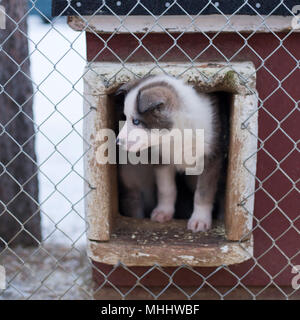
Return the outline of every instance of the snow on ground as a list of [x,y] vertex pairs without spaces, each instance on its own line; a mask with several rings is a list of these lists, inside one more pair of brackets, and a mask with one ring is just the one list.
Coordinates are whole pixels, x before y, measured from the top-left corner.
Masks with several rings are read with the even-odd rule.
[[82,244],[85,240],[85,228],[83,206],[83,168],[82,157],[83,153],[82,126],[83,109],[82,104],[83,81],[81,79],[85,62],[85,39],[84,34],[73,31],[67,24],[64,19],[55,23],[53,27],[49,24],[44,24],[38,17],[29,17],[29,32],[32,72],[32,78],[35,84],[34,111],[37,132],[36,139],[36,149],[40,170],[39,180],[40,184],[40,200],[42,211],[42,223],[43,237],[47,243],[52,242],[69,245],[76,241]]
[[7,288],[0,292],[0,300],[10,300],[29,299],[38,300],[71,299],[73,300],[92,299],[93,295],[93,283],[91,277],[91,269],[89,265],[84,251],[53,244],[45,245],[39,248],[14,248],[13,251],[6,250],[5,254],[1,254],[1,264],[5,265],[7,282]]
[[34,83],[34,118],[36,125],[36,151],[40,169],[39,178],[43,241],[39,248],[18,248],[6,249],[0,254],[1,264],[6,267],[7,283],[7,289],[0,293],[0,299],[90,299],[92,284],[90,265],[87,258],[85,248],[85,228],[83,202],[84,197],[83,184],[83,162],[82,119],[83,115],[82,100],[83,83],[81,78],[85,62],[85,41],[84,34],[72,31],[67,25],[65,20],[60,20],[53,25],[45,24],[37,17],[29,17],[29,36],[32,79]]

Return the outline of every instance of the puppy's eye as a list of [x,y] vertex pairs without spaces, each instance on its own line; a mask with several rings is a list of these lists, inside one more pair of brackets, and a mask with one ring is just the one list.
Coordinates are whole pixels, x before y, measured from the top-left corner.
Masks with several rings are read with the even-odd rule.
[[134,118],[133,120],[132,118],[132,123],[137,126],[138,125],[141,123],[140,120]]

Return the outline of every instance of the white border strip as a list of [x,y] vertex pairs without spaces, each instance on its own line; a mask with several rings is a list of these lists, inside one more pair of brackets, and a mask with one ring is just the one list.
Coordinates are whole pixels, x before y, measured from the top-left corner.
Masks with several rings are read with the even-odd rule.
[[292,29],[299,32],[300,26],[296,28],[294,26],[295,17],[289,16],[285,17],[281,16],[260,16],[238,15],[231,16],[216,15],[190,16],[163,16],[156,20],[151,16],[101,16],[72,16],[68,17],[68,22],[71,28],[77,31],[85,30],[90,32],[107,33],[117,32],[120,33],[144,33],[148,32],[163,33],[166,31],[171,32],[188,32],[192,33],[197,32],[254,32],[273,32],[288,31]]

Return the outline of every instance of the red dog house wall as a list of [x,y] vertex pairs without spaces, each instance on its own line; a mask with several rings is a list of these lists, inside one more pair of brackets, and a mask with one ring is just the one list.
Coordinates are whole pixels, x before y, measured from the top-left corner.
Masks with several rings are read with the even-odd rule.
[[[118,13],[118,5],[112,3],[102,8],[104,16],[92,16],[93,7],[86,12],[84,6],[78,6],[72,1],[73,5],[66,12],[69,16],[69,24],[73,29],[86,32],[88,67],[91,63],[118,63],[125,68],[127,63],[162,65],[169,63],[191,64],[196,63],[222,63],[227,66],[231,63],[250,62],[254,65],[258,98],[257,113],[258,117],[257,156],[254,196],[253,226],[251,231],[254,241],[253,256],[245,262],[228,266],[224,265],[217,267],[154,267],[111,265],[94,261],[93,275],[101,290],[111,287],[118,288],[123,293],[137,286],[143,286],[159,293],[162,289],[171,284],[181,288],[186,292],[192,292],[201,286],[208,285],[220,290],[224,287],[229,289],[239,285],[249,289],[256,287],[258,293],[270,285],[280,286],[284,292],[292,292],[291,283],[294,276],[293,266],[300,265],[299,246],[299,164],[300,160],[296,142],[299,138],[299,114],[298,103],[300,96],[299,78],[300,34],[292,26],[292,10],[294,2],[290,1],[287,9],[274,9],[268,0],[258,13],[258,6],[250,1],[252,9],[235,15],[230,19],[230,23],[217,11],[217,15],[199,15],[196,23],[191,24],[191,19],[185,20],[187,15],[181,12],[179,20],[166,14],[159,25],[155,24],[152,16],[142,19],[139,15],[130,17],[126,23],[120,22],[118,15],[124,16],[124,12]],[[227,14],[233,13],[232,8],[218,6],[219,10]],[[113,15],[105,14],[106,7],[115,5]],[[56,14],[62,9],[57,0]]]

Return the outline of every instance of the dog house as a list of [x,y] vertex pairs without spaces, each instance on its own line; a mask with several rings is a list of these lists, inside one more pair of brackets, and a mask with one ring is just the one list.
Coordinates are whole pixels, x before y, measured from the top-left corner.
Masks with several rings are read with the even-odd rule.
[[[297,195],[286,176],[277,171],[271,160],[279,161],[285,157],[279,149],[284,149],[287,144],[285,132],[296,141],[296,114],[293,110],[291,101],[299,99],[299,89],[295,72],[284,78],[295,66],[300,48],[299,34],[293,33],[286,38],[291,29],[291,12],[293,3],[289,3],[285,8],[276,8],[272,1],[257,2],[253,1],[237,10],[236,3],[226,4],[221,1],[207,5],[206,1],[189,1],[193,4],[183,10],[178,6],[167,2],[155,3],[144,1],[140,4],[121,1],[95,1],[87,6],[84,1],[54,1],[54,13],[68,15],[68,24],[75,30],[86,33],[87,47],[87,66],[84,72],[84,113],[85,163],[86,191],[86,214],[88,226],[88,253],[94,265],[94,278],[101,288],[109,285],[119,287],[134,287],[137,281],[144,286],[159,288],[165,287],[169,280],[165,275],[172,275],[173,282],[182,287],[189,288],[202,286],[204,282],[219,288],[242,284],[256,288],[266,286],[270,281],[277,286],[289,286],[293,275],[291,271],[292,265],[300,264],[297,246]],[[227,92],[230,96],[230,139],[227,175],[225,224],[215,224],[211,231],[204,233],[192,233],[186,230],[186,221],[176,220],[166,224],[160,224],[147,220],[137,220],[119,215],[118,201],[117,164],[100,165],[97,161],[97,150],[101,144],[98,132],[103,128],[115,128],[116,121],[113,94],[121,84],[133,79],[163,72],[178,77],[205,92]],[[284,169],[291,180],[296,179],[292,167],[297,167],[297,156],[287,156],[289,163]],[[279,121],[288,111],[288,123],[284,124],[284,130],[277,131]],[[284,84],[279,79],[289,82],[289,93],[284,92]],[[285,219],[293,222],[293,227],[284,229]],[[269,142],[272,132],[276,132],[276,140]],[[280,234],[281,242],[275,241]],[[287,262],[287,267],[278,268]],[[280,214],[284,210],[284,217]]]

